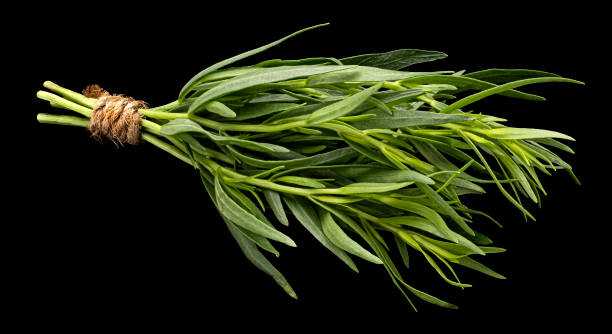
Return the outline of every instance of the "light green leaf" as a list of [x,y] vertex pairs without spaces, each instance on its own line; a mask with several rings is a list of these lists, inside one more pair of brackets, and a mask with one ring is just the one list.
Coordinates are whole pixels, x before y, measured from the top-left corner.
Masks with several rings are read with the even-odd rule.
[[326,65],[304,65],[300,66],[282,66],[270,68],[260,68],[254,71],[229,79],[205,92],[194,101],[189,108],[189,114],[194,114],[201,110],[209,101],[217,99],[228,94],[259,85],[271,83],[304,77],[308,77],[317,74],[341,70],[351,68],[350,66]]
[[271,102],[269,103],[260,103],[250,104],[243,108],[237,110],[237,116],[233,119],[237,121],[247,120],[260,117],[279,112],[300,106],[300,104],[294,103],[284,103],[280,102],[276,103]]
[[[316,75],[308,79],[307,84],[310,86],[315,86],[353,82],[370,82],[395,81],[405,79],[416,76],[433,74],[430,72],[409,72],[390,70],[366,66],[359,66],[328,73]],[[436,74],[440,72],[432,72]]]
[[407,247],[405,242],[400,239],[397,235],[394,235],[394,239],[399,252],[403,262],[406,268],[409,268],[409,256]]
[[226,217],[230,221],[238,226],[267,238],[281,242],[293,247],[296,246],[295,242],[285,235],[272,227],[266,224],[245,210],[230,198],[224,190],[223,187],[219,181],[219,176],[215,178],[215,196],[217,200],[218,207],[222,215]]
[[382,261],[377,257],[365,249],[359,244],[350,238],[336,223],[328,211],[321,209],[319,211],[319,217],[321,222],[323,234],[334,244],[347,252],[367,260],[376,264],[382,264]]
[[322,108],[312,113],[307,122],[312,125],[325,122],[347,114],[352,111],[367,100],[372,94],[382,87],[382,83],[380,83],[358,93],[354,94],[328,106]]
[[494,271],[482,264],[468,257],[464,257],[456,259],[450,261],[477,271],[478,271],[495,278],[502,279],[506,279],[506,277]]
[[314,179],[310,178],[290,175],[286,175],[288,176],[284,176],[276,178],[276,181],[298,185],[311,188],[325,188],[326,186],[322,183]]
[[288,160],[267,160],[259,159],[247,156],[228,146],[229,151],[242,162],[251,166],[261,168],[273,168],[279,166],[284,166],[287,168],[293,168],[307,166],[312,166],[321,165],[329,163],[334,163],[347,160],[357,155],[356,151],[349,147],[342,148],[327,152],[307,157]]
[[384,53],[377,53],[354,56],[341,59],[341,62],[346,65],[354,65],[367,66],[392,70],[399,70],[415,64],[433,61],[438,59],[442,59],[448,56],[442,52],[413,49],[400,49]]
[[353,270],[358,273],[358,270],[352,259],[341,249],[334,245],[325,235],[322,230],[321,223],[317,214],[308,201],[300,197],[284,196],[282,197],[290,210],[296,218],[321,244],[332,252]]
[[516,88],[526,85],[538,83],[555,82],[565,82],[570,83],[583,84],[582,82],[570,79],[558,77],[543,77],[539,78],[533,78],[514,81],[473,94],[453,103],[440,111],[443,113],[450,113],[450,112],[468,105],[491,95],[497,94]]
[[367,120],[352,123],[352,125],[359,129],[370,129],[374,128],[381,129],[395,129],[404,127],[415,126],[434,125],[438,124],[451,123],[466,121],[473,119],[473,117],[467,115],[453,114],[442,114],[434,112],[411,110],[405,110],[399,111],[395,110],[391,116],[383,113],[379,113],[374,117]]
[[[397,216],[395,217],[379,218],[381,222],[394,225],[401,225],[427,232],[437,237],[451,241],[454,241],[451,239],[428,220],[419,216]],[[476,254],[484,255],[484,251],[479,247],[469,240],[461,235],[450,230],[450,233],[453,234],[458,243],[466,247]]]
[[178,99],[180,103],[192,89],[192,87],[196,84],[203,78],[209,74],[228,65],[266,50],[281,43],[286,40],[303,32],[323,26],[328,25],[328,23],[317,25],[300,30],[278,40],[263,46],[240,54],[217,63],[203,70],[189,80],[181,90]]
[[392,191],[400,189],[412,184],[413,182],[382,183],[361,182],[356,182],[343,187],[338,188],[338,192],[345,195],[350,194],[380,193]]
[[276,281],[279,286],[281,286],[286,293],[293,298],[298,299],[296,294],[283,275],[272,265],[249,239],[240,232],[237,227],[226,221],[226,224],[232,235],[237,242],[245,257],[259,269],[272,277]]
[[[484,90],[496,87],[497,85],[495,84],[464,76],[434,75],[429,75],[425,76],[421,76],[402,80],[401,83],[422,84],[446,84],[455,86],[457,89],[457,93],[462,91],[471,89],[476,90]],[[541,101],[545,100],[543,97],[514,90],[510,90],[500,93],[500,95],[528,100]]]
[[565,134],[553,131],[547,130],[524,128],[500,127],[501,128],[487,129],[472,129],[473,131],[487,136],[488,137],[496,139],[526,139],[549,138],[557,138],[569,140],[574,141],[575,139]]
[[558,77],[558,75],[552,73],[540,71],[523,69],[489,69],[485,70],[469,73],[463,76],[468,77],[497,84],[501,84],[518,80],[534,78],[541,77]]
[[412,201],[402,200],[387,196],[378,196],[377,200],[392,207],[416,214],[425,218],[431,222],[435,226],[437,230],[444,234],[448,239],[454,242],[459,242],[455,232],[451,231],[442,218],[437,212],[430,208],[418,203]]
[[232,137],[229,136],[217,135],[205,130],[197,123],[188,119],[175,119],[163,125],[162,126],[160,132],[165,135],[175,135],[186,132],[194,132],[203,134],[219,145],[234,145],[248,149],[261,152],[289,152],[288,149],[278,145],[273,144],[256,142]]
[[308,58],[293,60],[287,60],[275,59],[263,61],[253,66],[255,67],[270,67],[285,66],[308,65],[336,64],[341,65],[336,58],[330,58],[320,57],[318,58]]
[[212,113],[214,113],[223,117],[228,118],[235,118],[236,116],[235,112],[224,104],[220,102],[216,101],[210,101],[203,107],[207,110]]
[[265,189],[264,191],[264,195],[273,212],[276,217],[283,225],[288,226],[289,223],[279,195],[277,192],[271,190]]
[[341,175],[355,179],[360,182],[392,183],[412,181],[427,184],[434,184],[435,182],[430,178],[418,172],[411,170],[399,170],[383,168],[351,166],[351,167],[338,168],[337,170]]
[[475,235],[474,231],[469,227],[465,221],[439,194],[431,189],[428,185],[417,183],[418,188],[430,198],[440,209],[444,214],[449,216],[466,232],[470,235]]

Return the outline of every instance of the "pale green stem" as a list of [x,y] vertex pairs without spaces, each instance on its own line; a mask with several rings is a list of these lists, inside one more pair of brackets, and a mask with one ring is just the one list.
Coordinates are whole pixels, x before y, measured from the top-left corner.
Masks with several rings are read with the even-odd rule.
[[62,87],[50,81],[45,81],[43,84],[44,87],[52,91],[61,95],[65,98],[71,101],[92,109],[97,100],[93,98],[89,98],[81,94],[68,89]]
[[303,127],[308,125],[306,121],[298,121],[289,123],[274,125],[261,125],[239,124],[233,124],[217,122],[212,120],[197,116],[192,115],[188,118],[206,127],[214,129],[221,131],[230,131],[253,132],[278,132],[295,128],[299,127]]

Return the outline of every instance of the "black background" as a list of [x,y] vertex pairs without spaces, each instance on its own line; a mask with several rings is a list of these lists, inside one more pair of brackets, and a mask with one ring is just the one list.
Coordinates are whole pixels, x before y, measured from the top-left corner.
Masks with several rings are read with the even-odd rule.
[[[604,25],[596,7],[535,7],[531,3],[452,8],[441,4],[354,3],[331,8],[331,4],[286,2],[277,6],[262,3],[255,6],[230,4],[225,8],[185,5],[169,8],[112,4],[72,7],[35,7],[37,16],[23,15],[20,28],[8,33],[21,82],[17,90],[25,94],[18,112],[25,118],[13,127],[20,132],[8,141],[17,151],[13,165],[19,174],[6,174],[19,183],[8,202],[19,214],[9,221],[7,273],[15,280],[6,289],[17,297],[8,302],[15,315],[23,316],[22,325],[106,327],[189,326],[204,330],[213,325],[279,329],[380,326],[399,326],[409,331],[422,321],[435,329],[442,325],[483,330],[521,326],[553,326],[571,321],[586,327],[595,323],[606,292],[597,269],[607,261],[599,258],[606,210],[594,192],[606,167],[599,167],[607,152],[599,138],[605,133],[605,115],[594,67],[605,58],[601,37]],[[33,96],[46,79],[76,91],[94,82],[113,93],[125,93],[155,106],[172,101],[189,78],[208,65],[269,42],[301,28],[326,21],[332,25],[296,37],[241,64],[275,58],[290,59],[323,56],[341,57],[404,48],[434,49],[449,54],[446,60],[414,66],[413,70],[479,70],[493,67],[540,69],[587,82],[586,86],[550,83],[524,89],[548,97],[545,103],[494,97],[474,105],[475,110],[508,118],[511,125],[556,130],[574,136],[576,156],[561,154],[573,167],[584,186],[578,186],[563,172],[542,179],[549,194],[540,209],[532,207],[538,222],[529,223],[491,186],[488,195],[470,199],[472,207],[486,210],[505,224],[502,230],[483,220],[477,227],[509,252],[487,256],[483,262],[509,278],[501,281],[459,268],[461,280],[475,286],[462,291],[444,283],[422,259],[413,255],[413,266],[405,275],[410,284],[460,306],[458,311],[442,309],[413,298],[419,311],[415,313],[390,281],[384,269],[357,259],[360,274],[355,274],[319,244],[294,220],[285,231],[299,244],[297,248],[279,246],[281,257],[272,261],[286,275],[299,297],[298,302],[286,296],[269,277],[255,269],[243,256],[208,199],[195,170],[149,145],[120,148],[95,142],[84,129],[37,124],[34,116],[40,112],[59,112]]]

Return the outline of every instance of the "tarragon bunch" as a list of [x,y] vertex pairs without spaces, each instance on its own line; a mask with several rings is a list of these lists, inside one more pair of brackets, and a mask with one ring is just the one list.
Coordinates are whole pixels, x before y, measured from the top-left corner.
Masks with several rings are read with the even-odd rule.
[[[504,126],[505,119],[470,110],[471,104],[494,94],[536,101],[544,98],[515,89],[525,85],[548,82],[581,83],[542,71],[493,69],[470,73],[446,71],[430,72],[401,71],[409,66],[446,57],[444,53],[409,49],[344,58],[311,58],[296,60],[268,60],[251,66],[227,67],[233,63],[265,50],[311,27],[259,48],[220,62],[200,72],[186,84],[175,102],[141,111],[142,138],[195,168],[227,227],[248,259],[271,277],[293,298],[297,296],[284,277],[263,254],[279,255],[276,242],[295,247],[295,243],[285,232],[291,215],[320,242],[351,269],[357,271],[353,256],[384,266],[393,282],[410,302],[410,295],[443,307],[456,307],[408,284],[399,273],[409,267],[409,256],[422,255],[445,282],[462,288],[471,286],[460,282],[452,265],[464,266],[496,278],[504,277],[474,259],[503,249],[489,246],[493,241],[473,228],[482,220],[496,221],[484,212],[466,207],[461,201],[467,194],[485,194],[481,184],[494,184],[504,196],[528,218],[534,218],[522,204],[525,200],[539,203],[544,189],[537,175],[563,169],[573,176],[571,167],[551,150],[556,149],[572,153],[570,148],[556,139],[574,140],[568,136],[554,131]],[[43,85],[52,92],[40,91],[37,96],[54,106],[77,112],[80,116],[38,114],[38,122],[87,127],[95,100],[46,81]],[[399,268],[392,260],[388,252],[398,252],[405,268]]]

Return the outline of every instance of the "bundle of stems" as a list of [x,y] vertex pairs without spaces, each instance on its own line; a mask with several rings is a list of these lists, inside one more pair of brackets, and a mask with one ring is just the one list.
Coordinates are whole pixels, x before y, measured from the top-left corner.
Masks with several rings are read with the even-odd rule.
[[[574,151],[556,139],[574,140],[567,135],[553,131],[504,126],[505,119],[468,110],[471,104],[494,94],[537,101],[545,98],[515,90],[521,86],[547,82],[582,83],[542,71],[492,69],[469,73],[462,71],[414,72],[403,70],[408,66],[447,57],[439,52],[408,49],[343,58],[311,58],[295,60],[268,60],[251,66],[229,67],[232,63],[265,50],[315,26],[299,31],[277,41],[210,66],[193,77],[182,89],[176,101],[149,109],[141,109],[142,139],[194,167],[227,227],[245,255],[255,266],[271,276],[291,297],[298,298],[289,283],[262,252],[279,255],[274,242],[297,246],[273,220],[287,226],[291,215],[324,246],[355,272],[357,268],[352,255],[384,267],[393,282],[413,306],[410,295],[450,309],[456,306],[413,287],[404,280],[400,271],[408,270],[410,256],[421,254],[444,281],[461,288],[470,287],[457,277],[452,265],[463,266],[496,278],[504,277],[472,258],[505,250],[490,246],[492,240],[474,229],[475,222],[481,220],[496,221],[484,212],[468,208],[461,200],[467,194],[484,194],[483,184],[494,184],[505,197],[529,219],[534,218],[522,203],[527,200],[540,204],[540,194],[546,194],[537,175],[563,169],[573,175],[571,166],[551,150]],[[77,112],[79,116],[38,114],[38,122],[87,127],[96,100],[46,81],[37,96],[53,106]],[[397,252],[405,268],[398,268],[389,252]]]

